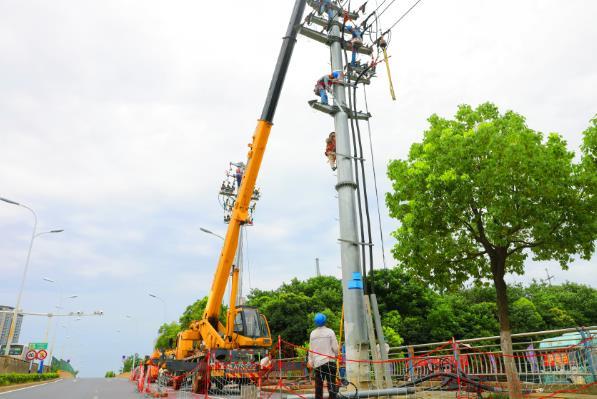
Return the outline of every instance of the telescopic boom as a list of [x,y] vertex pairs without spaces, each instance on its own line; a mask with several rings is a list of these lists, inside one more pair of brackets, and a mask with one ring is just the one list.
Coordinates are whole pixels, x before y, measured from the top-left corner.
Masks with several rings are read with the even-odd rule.
[[[230,274],[238,243],[239,234],[241,225],[249,220],[249,207],[272,125],[279,98],[291,58],[298,33],[301,27],[301,21],[307,0],[296,0],[288,27],[280,51],[261,116],[256,128],[247,158],[248,162],[242,180],[226,234],[204,315],[201,328],[203,337],[206,338],[208,331],[203,331],[211,327],[218,331],[218,318],[226,287]],[[206,320],[210,326],[205,325]]]

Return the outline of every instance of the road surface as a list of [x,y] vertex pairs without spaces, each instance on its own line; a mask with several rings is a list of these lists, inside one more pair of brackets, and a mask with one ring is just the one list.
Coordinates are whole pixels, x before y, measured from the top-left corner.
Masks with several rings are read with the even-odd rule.
[[47,384],[30,387],[15,391],[0,393],[0,399],[38,399],[42,398],[55,399],[136,399],[144,397],[136,392],[135,387],[130,381],[124,379],[114,378],[110,379],[98,378],[81,378],[72,380],[61,380],[57,382],[52,382]]

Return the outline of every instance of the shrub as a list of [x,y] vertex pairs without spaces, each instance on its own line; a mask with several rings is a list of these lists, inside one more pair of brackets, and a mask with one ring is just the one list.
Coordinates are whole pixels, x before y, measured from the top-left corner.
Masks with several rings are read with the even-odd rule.
[[105,375],[105,378],[114,378],[116,376],[114,371],[107,371]]
[[55,379],[59,377],[57,373],[33,374],[27,374],[11,373],[9,374],[0,374],[0,386],[10,385],[14,384],[18,384]]

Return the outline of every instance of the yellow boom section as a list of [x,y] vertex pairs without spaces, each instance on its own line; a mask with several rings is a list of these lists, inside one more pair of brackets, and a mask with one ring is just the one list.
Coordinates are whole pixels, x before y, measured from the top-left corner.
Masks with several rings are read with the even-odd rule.
[[249,214],[248,210],[267,143],[272,125],[269,121],[259,120],[253,138],[247,158],[248,162],[241,183],[226,234],[223,247],[219,259],[204,315],[203,320],[208,320],[212,327],[217,330],[218,322],[218,317],[237,248],[240,230],[240,226],[247,221]]

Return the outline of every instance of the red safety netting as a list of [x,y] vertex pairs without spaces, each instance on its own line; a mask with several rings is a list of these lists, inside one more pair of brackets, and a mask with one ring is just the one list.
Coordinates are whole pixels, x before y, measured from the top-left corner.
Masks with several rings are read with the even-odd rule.
[[[512,361],[520,379],[524,395],[528,397],[551,398],[560,393],[579,393],[592,391],[596,383],[597,349],[592,345],[596,337],[592,336],[576,344],[555,348],[536,347],[532,343],[510,356],[503,355],[497,346],[479,344],[474,347],[455,340],[423,350],[406,347],[391,353],[388,361],[372,360],[370,354],[360,359],[347,359],[341,352],[336,357],[311,351],[304,347],[279,339],[277,345],[268,353],[259,355],[249,352],[241,359],[223,358],[210,351],[188,372],[173,375],[168,372],[161,373],[155,391],[172,395],[176,388],[178,397],[184,392],[194,393],[196,397],[255,399],[278,399],[282,397],[293,399],[315,399],[322,391],[324,396],[335,399],[424,394],[432,398],[478,398],[490,395],[507,395],[508,387],[505,375],[506,361]],[[147,373],[134,372],[131,378],[140,384],[140,393],[148,388]],[[314,368],[307,368],[308,353],[319,356],[321,362]]]

